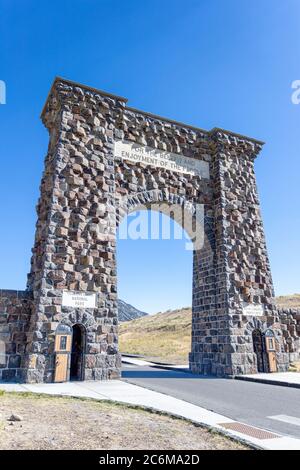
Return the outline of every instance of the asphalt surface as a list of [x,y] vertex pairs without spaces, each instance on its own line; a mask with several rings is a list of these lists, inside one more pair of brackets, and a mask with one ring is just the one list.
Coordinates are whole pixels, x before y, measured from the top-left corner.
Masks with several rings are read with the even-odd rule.
[[[181,399],[200,406],[238,421],[293,437],[300,437],[300,389],[228,379],[194,375],[188,372],[176,371],[151,367],[123,364],[122,378],[125,381]],[[295,421],[293,424],[269,418],[277,415],[284,415],[284,419]]]

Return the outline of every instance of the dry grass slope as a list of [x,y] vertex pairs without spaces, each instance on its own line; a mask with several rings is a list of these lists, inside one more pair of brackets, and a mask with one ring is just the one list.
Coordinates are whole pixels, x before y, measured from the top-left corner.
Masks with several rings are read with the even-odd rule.
[[[124,450],[138,449],[169,450],[183,449],[198,450],[247,450],[247,447],[223,436],[209,431],[186,421],[164,415],[133,408],[120,404],[100,402],[62,397],[60,398],[23,394],[2,394],[0,402],[0,450],[22,450],[26,449],[41,450],[117,449]],[[17,414],[23,419],[19,422],[12,422],[8,420],[12,413]]]
[[280,296],[276,298],[276,302],[279,308],[300,308],[300,294],[292,294],[294,295],[284,296]]
[[[120,324],[120,350],[125,353],[141,355],[150,360],[178,364],[183,364],[188,362],[188,355],[190,351],[191,337],[191,308],[184,308],[176,310],[164,312]],[[300,294],[276,297],[277,306],[281,307],[290,308],[300,308]]]
[[139,354],[156,361],[174,363],[186,363],[190,349],[191,333],[191,308],[184,308],[179,310],[169,311],[127,322],[120,325],[120,348],[122,352],[133,354]]

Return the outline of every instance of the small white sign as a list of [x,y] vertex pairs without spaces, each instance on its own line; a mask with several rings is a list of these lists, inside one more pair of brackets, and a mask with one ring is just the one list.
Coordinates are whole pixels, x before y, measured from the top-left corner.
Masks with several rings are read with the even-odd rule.
[[263,316],[264,312],[264,310],[263,305],[259,304],[256,304],[244,303],[243,312],[244,315],[249,316]]
[[87,292],[67,291],[63,291],[62,302],[62,306],[69,307],[80,308],[84,309],[89,308],[96,308],[96,294],[92,292]]
[[120,158],[138,163],[141,163],[182,173],[199,176],[203,178],[209,179],[209,163],[202,160],[198,160],[194,158],[186,157],[182,155],[176,154],[145,146],[133,142],[125,141],[115,141],[115,156]]
[[6,364],[6,344],[4,340],[2,339],[0,339],[0,365],[2,366]]

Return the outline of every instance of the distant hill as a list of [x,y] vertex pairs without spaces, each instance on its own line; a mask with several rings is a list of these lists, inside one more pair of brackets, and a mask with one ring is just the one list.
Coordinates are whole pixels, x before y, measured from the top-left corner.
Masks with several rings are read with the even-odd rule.
[[283,308],[300,308],[300,294],[291,294],[293,295],[280,296],[276,297],[276,303],[278,307]]
[[[150,360],[178,364],[183,364],[188,362],[188,355],[190,351],[191,341],[191,324],[192,316],[190,307],[170,311],[160,312],[154,315],[149,315],[130,321],[121,324],[119,329],[120,351],[125,353],[141,355]],[[300,308],[300,294],[276,297],[277,306],[281,308]]]
[[137,309],[131,305],[119,299],[118,302],[118,317],[120,322],[128,321],[148,315],[148,314],[144,312]]

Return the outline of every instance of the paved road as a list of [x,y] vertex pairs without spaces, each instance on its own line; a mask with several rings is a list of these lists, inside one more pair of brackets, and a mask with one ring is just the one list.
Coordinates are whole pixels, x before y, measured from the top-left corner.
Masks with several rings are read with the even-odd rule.
[[[123,380],[182,399],[228,417],[232,419],[290,436],[300,437],[300,389],[296,389],[279,386],[228,379],[198,376],[193,375],[187,372],[158,369],[153,367],[139,366],[123,364]],[[278,419],[271,419],[270,416],[278,416]]]

